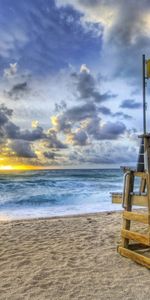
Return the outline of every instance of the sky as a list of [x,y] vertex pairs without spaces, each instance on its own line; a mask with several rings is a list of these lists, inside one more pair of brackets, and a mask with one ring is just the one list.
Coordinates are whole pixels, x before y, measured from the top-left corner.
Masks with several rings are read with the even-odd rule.
[[[60,0],[28,0],[24,1],[0,0],[0,141],[0,169],[23,168],[103,168],[118,167],[122,165],[132,165],[136,163],[139,147],[139,141],[138,136],[142,131],[142,54],[146,54],[146,59],[150,58],[150,2],[146,0]],[[150,85],[147,81],[147,117],[149,114],[149,102]],[[147,118],[147,128],[150,128],[150,122]]]

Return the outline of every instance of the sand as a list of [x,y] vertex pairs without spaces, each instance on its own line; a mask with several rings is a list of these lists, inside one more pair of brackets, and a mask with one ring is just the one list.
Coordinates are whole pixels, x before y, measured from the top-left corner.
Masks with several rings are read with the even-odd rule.
[[120,239],[121,213],[99,213],[94,214],[72,217],[32,220],[0,222],[0,300],[7,299],[15,300],[28,299],[42,299],[56,300],[60,299],[67,300],[74,299],[79,300],[83,299],[90,300],[118,299],[135,300],[150,300],[150,271],[128,259],[121,256],[117,253],[116,248]]

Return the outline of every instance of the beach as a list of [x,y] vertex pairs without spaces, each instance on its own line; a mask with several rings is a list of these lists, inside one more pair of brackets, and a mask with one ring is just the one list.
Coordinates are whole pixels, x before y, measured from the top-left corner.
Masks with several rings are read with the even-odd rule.
[[149,270],[119,255],[116,250],[120,240],[121,212],[107,212],[74,216],[14,221],[0,221],[0,228],[1,233],[0,240],[0,299],[14,300],[29,299],[44,299],[55,300],[61,299],[65,300],[74,299],[98,300],[109,299],[133,299],[148,300],[150,297],[150,291],[149,287],[150,275]]

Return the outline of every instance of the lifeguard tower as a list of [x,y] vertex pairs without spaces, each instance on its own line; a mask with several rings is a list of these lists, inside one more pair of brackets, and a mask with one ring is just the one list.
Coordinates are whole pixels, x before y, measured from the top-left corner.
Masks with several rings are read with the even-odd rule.
[[[123,209],[123,218],[121,234],[121,243],[118,247],[118,252],[122,255],[133,260],[138,263],[145,266],[150,269],[150,135],[146,131],[146,106],[145,95],[146,83],[150,76],[150,60],[145,60],[145,55],[143,55],[143,134],[138,137],[141,138],[141,143],[137,167],[136,169],[132,169],[127,167],[123,167],[124,177],[124,182],[123,193],[112,193],[112,203],[122,203]],[[139,183],[139,189],[138,193],[134,191],[134,185],[136,179]],[[142,213],[140,209],[132,211],[133,206],[142,207]],[[137,223],[136,230],[133,230],[131,225],[134,223]],[[142,228],[143,232],[141,232],[139,223],[143,224]]]

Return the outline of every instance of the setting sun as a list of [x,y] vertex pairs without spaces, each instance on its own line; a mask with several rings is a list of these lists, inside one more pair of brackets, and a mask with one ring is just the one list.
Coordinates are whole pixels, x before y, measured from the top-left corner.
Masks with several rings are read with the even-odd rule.
[[44,168],[39,166],[25,165],[2,165],[4,166],[0,166],[0,171],[11,171],[15,170],[13,171],[18,170],[22,171],[29,170],[37,170],[42,169]]
[[13,170],[13,167],[11,166],[0,166],[0,170]]

